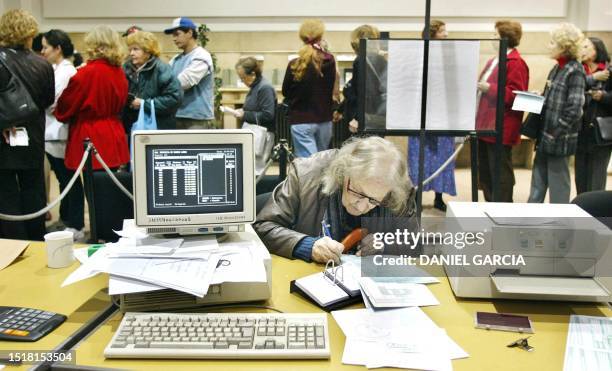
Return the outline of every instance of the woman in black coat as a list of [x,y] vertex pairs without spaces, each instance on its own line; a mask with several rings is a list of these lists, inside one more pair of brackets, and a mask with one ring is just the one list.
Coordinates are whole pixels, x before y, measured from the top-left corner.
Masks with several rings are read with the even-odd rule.
[[[18,77],[29,94],[38,107],[39,111],[35,118],[26,123],[16,124],[9,122],[0,122],[3,137],[0,141],[0,213],[15,215],[32,213],[44,209],[46,202],[44,175],[44,153],[45,109],[53,104],[55,96],[54,71],[50,64],[31,50],[32,40],[38,33],[38,25],[34,17],[23,9],[12,9],[0,16],[0,57],[9,67],[12,73],[0,64],[0,87],[6,87],[13,72]],[[0,238],[35,240],[42,240],[45,233],[44,215],[24,222],[9,222],[0,220]],[[26,128],[29,141],[25,146],[10,146],[9,141],[10,132],[14,126]]]
[[606,189],[607,167],[610,160],[612,145],[599,145],[596,140],[596,132],[595,128],[597,117],[603,117],[612,116],[612,81],[610,77],[609,66],[610,58],[604,44],[600,39],[592,37],[585,41],[583,59],[583,65],[587,75],[584,111],[582,126],[578,138],[578,145],[575,157],[575,181],[578,194],[585,192]]

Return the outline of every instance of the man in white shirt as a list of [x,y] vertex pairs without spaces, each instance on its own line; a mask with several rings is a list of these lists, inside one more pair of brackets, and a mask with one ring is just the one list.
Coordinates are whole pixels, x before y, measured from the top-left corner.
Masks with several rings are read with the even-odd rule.
[[170,62],[174,74],[178,79],[184,92],[184,99],[176,114],[177,121],[176,125],[177,129],[207,129],[216,128],[214,118],[214,69],[211,54],[197,44],[197,26],[191,19],[183,17],[175,18],[171,27],[163,31],[167,34],[172,34],[174,43],[183,52],[175,56]]

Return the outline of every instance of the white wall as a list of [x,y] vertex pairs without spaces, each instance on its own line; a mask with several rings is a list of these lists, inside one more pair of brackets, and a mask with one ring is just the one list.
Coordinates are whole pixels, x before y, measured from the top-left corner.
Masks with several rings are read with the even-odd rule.
[[612,0],[589,0],[588,15],[587,24],[585,28],[591,31],[608,31],[612,30]]
[[[60,28],[73,32],[88,31],[93,25],[102,23],[110,25],[118,30],[123,30],[132,24],[138,24],[149,30],[159,31],[168,26],[172,18],[181,15],[189,16],[198,22],[205,22],[215,31],[295,31],[305,17],[317,17],[323,19],[329,31],[348,31],[363,23],[377,24],[381,29],[391,31],[413,31],[422,29],[425,0],[259,0],[250,2],[242,0],[0,0],[0,10],[18,7],[28,9],[39,19],[42,29]],[[495,20],[501,18],[513,18],[523,22],[524,31],[548,31],[554,24],[564,21],[574,22],[586,31],[612,31],[612,0],[432,0],[432,16],[445,19],[450,31],[490,31]]]
[[[110,0],[89,2],[80,0],[42,0],[43,14],[46,18],[85,18],[93,16],[108,18],[119,16],[124,17],[168,17],[186,15],[215,18],[220,17],[306,17],[318,15],[336,17],[361,17],[365,16],[384,17],[401,15],[407,17],[423,16],[425,7],[425,0],[400,1],[396,0],[359,1],[353,0],[290,0],[286,1],[272,0],[260,0],[249,2],[241,0],[210,0],[204,1],[182,0],[174,0],[170,7],[168,0]],[[511,1],[455,0],[433,0],[432,5],[432,13],[441,17],[505,16],[514,17],[528,16],[533,17],[564,17],[566,13],[565,0],[515,0]]]

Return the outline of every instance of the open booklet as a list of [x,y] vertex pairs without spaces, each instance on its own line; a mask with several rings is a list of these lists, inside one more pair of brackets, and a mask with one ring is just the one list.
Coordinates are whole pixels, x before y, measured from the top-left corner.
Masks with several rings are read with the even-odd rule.
[[296,291],[307,297],[326,310],[330,310],[344,306],[361,300],[360,283],[359,285],[360,273],[358,266],[347,264],[337,266],[330,260],[326,265],[323,271],[293,281],[291,291]]

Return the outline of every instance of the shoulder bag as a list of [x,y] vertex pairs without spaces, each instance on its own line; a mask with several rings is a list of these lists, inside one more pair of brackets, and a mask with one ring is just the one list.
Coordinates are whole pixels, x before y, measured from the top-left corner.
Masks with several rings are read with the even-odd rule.
[[612,145],[612,116],[608,116],[606,117],[597,117],[593,125],[593,133],[596,146],[607,146]]
[[8,49],[0,48],[0,64],[8,73],[9,77],[8,82],[4,87],[0,88],[0,129],[19,126],[32,121],[40,114],[40,110],[21,80],[8,65],[7,61],[9,52]]

